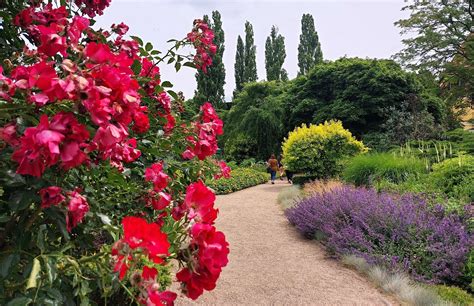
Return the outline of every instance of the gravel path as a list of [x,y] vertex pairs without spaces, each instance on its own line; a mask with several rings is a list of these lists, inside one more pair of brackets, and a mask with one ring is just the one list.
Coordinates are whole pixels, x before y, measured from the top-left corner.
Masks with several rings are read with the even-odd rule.
[[[288,223],[277,203],[277,194],[289,184],[279,180],[275,185],[267,184],[261,185],[227,195],[218,196],[216,205],[220,211],[216,226],[225,233],[231,248],[228,266],[224,268],[215,290],[203,294],[198,300],[197,304],[208,305],[352,305],[396,305],[393,299],[382,294],[366,280],[355,272],[344,267],[334,260],[327,259],[321,246],[313,241],[305,240]],[[178,298],[177,305],[192,305],[189,299]]]

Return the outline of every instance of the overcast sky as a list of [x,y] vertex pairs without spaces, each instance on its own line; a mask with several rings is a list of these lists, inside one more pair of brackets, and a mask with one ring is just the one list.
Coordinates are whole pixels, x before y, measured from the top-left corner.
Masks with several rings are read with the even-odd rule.
[[[322,48],[324,59],[332,60],[345,56],[349,57],[388,58],[402,48],[400,32],[392,23],[407,16],[407,12],[400,12],[405,2],[401,0],[383,0],[373,1],[351,0],[342,1],[336,0],[308,0],[304,1],[286,0],[186,0],[182,1],[164,0],[113,0],[110,7],[105,10],[105,14],[97,18],[97,26],[107,27],[113,23],[125,22],[130,28],[129,34],[140,36],[143,40],[152,42],[156,50],[167,50],[167,40],[173,38],[183,38],[191,29],[193,20],[206,14],[210,15],[213,10],[217,10],[221,13],[225,38],[224,62],[226,70],[225,94],[229,101],[235,87],[234,72],[234,64],[237,35],[244,35],[244,24],[247,19],[253,24],[257,49],[257,68],[259,80],[265,80],[264,45],[272,25],[276,25],[285,38],[286,52],[287,56],[284,65],[291,79],[297,75],[297,50],[301,28],[301,15],[308,12],[313,15]],[[191,98],[196,87],[193,69],[184,67],[177,75],[172,67],[161,67],[162,80],[169,80],[175,85],[173,89],[183,91],[186,98]]]

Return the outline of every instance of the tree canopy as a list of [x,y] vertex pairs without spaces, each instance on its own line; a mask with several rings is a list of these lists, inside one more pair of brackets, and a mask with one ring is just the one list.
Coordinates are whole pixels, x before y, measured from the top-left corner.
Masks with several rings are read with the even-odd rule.
[[403,10],[412,12],[409,18],[400,20],[395,23],[401,30],[401,34],[410,34],[408,38],[404,39],[405,48],[395,56],[407,67],[419,71],[428,70],[435,74],[439,79],[449,98],[462,102],[465,97],[472,103],[474,92],[474,10],[472,0],[444,0],[442,1],[416,1],[405,6]]

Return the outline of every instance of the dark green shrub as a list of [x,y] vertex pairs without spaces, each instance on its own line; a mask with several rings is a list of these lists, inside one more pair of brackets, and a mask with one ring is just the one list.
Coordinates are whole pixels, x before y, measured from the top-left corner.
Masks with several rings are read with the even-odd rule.
[[380,182],[385,181],[389,183],[397,184],[406,181],[412,176],[417,177],[427,172],[425,164],[422,160],[410,157],[402,157],[387,153],[379,153],[375,154],[368,154],[356,156],[349,161],[342,175],[345,181],[352,183],[358,186],[364,185],[367,186],[373,186]]
[[218,194],[226,194],[257,185],[267,182],[269,180],[269,176],[267,173],[259,171],[249,168],[233,168],[231,174],[231,178],[222,178],[215,180],[210,180],[206,182],[208,186],[214,190]]
[[474,304],[474,297],[470,294],[460,288],[442,285],[437,285],[432,287],[442,299],[448,302],[450,302],[456,305],[463,306],[468,306]]
[[239,162],[249,158],[255,157],[256,153],[255,147],[256,145],[256,141],[247,136],[243,134],[237,134],[236,136],[228,139],[225,143],[224,155],[227,160],[233,160]]

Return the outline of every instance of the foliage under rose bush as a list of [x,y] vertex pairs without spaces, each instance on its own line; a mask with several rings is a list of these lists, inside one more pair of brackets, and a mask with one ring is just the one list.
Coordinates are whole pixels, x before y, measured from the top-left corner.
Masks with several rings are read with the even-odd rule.
[[460,283],[465,269],[469,250],[474,246],[473,233],[467,229],[466,219],[454,214],[446,213],[441,205],[431,209],[423,198],[410,194],[399,196],[376,192],[375,190],[349,187],[341,187],[322,194],[316,194],[302,201],[294,207],[285,211],[288,218],[305,237],[320,239],[327,247],[329,251],[338,256],[345,255],[354,255],[362,257],[372,263],[382,263],[391,268],[404,270],[419,280],[440,283]]
[[216,180],[211,180],[207,182],[208,186],[214,190],[218,194],[226,194],[264,183],[269,180],[269,174],[264,172],[259,171],[251,168],[236,168],[232,170],[232,176],[229,178],[223,178]]
[[[154,50],[151,43],[144,43],[139,37],[125,38],[128,28],[125,24],[112,25],[110,31],[91,29],[92,20],[86,17],[101,14],[111,0],[76,0],[59,2],[73,7],[51,5],[36,0],[9,21],[28,42],[22,52],[16,52],[0,66],[0,260],[0,304],[70,305],[75,304],[140,303],[150,305],[172,305],[177,294],[168,290],[173,279],[172,264],[178,264],[177,280],[181,283],[181,291],[193,300],[214,287],[222,269],[226,265],[229,249],[223,233],[216,230],[214,224],[218,211],[214,207],[215,194],[202,182],[212,177],[229,176],[230,169],[223,163],[210,158],[217,152],[217,136],[222,134],[224,126],[209,102],[202,105],[199,113],[191,121],[180,117],[184,109],[182,96],[169,89],[173,85],[161,78],[159,65],[173,63],[177,71],[183,66],[196,67],[205,71],[216,51],[212,32],[204,22],[195,19],[192,31],[183,40],[172,40],[173,46],[165,53]],[[197,50],[195,55],[180,55],[178,49],[190,44]]]

